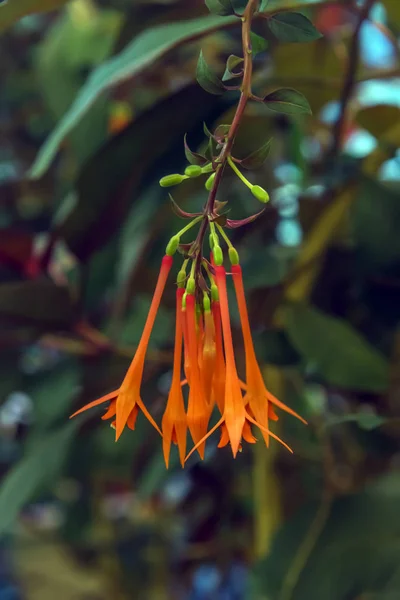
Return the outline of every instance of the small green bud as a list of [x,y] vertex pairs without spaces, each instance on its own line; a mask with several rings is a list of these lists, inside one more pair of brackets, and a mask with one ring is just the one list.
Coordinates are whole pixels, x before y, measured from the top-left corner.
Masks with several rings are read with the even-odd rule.
[[211,286],[211,295],[212,301],[218,301],[219,299],[218,287],[217,286],[214,282]]
[[173,174],[163,177],[159,182],[160,186],[165,188],[175,186],[175,185],[179,185],[185,178],[185,176],[178,174]]
[[177,277],[177,284],[180,288],[184,287],[185,282],[186,278],[186,273],[183,269],[179,271]]
[[194,294],[195,290],[195,278],[193,277],[189,277],[186,287],[186,292],[189,294]]
[[209,245],[211,250],[213,250],[215,243],[214,237],[212,233],[209,236]]
[[264,190],[261,186],[255,185],[254,184],[251,188],[251,192],[255,198],[257,198],[260,202],[265,203],[266,203],[270,200],[269,195],[266,190]]
[[231,263],[231,265],[238,265],[239,263],[239,257],[238,253],[234,247],[230,247],[228,252],[229,254],[229,259]]
[[210,191],[212,189],[216,173],[212,173],[205,183],[205,187],[207,191]]
[[215,245],[213,249],[213,253],[214,261],[216,266],[220,266],[223,264],[224,256],[223,258],[223,253],[221,248],[219,245]]
[[189,177],[194,178],[200,176],[202,173],[202,169],[200,166],[196,165],[190,165],[186,167],[185,171],[185,175]]
[[209,173],[213,171],[213,168],[212,163],[209,163],[202,167],[202,173],[205,174]]
[[187,293],[185,292],[182,297],[182,310],[186,310],[186,301]]
[[211,308],[211,304],[209,296],[206,294],[204,294],[203,299],[203,303],[204,311],[206,312],[210,312]]
[[179,245],[180,240],[179,236],[173,236],[168,243],[166,249],[166,255],[170,256],[174,255]]

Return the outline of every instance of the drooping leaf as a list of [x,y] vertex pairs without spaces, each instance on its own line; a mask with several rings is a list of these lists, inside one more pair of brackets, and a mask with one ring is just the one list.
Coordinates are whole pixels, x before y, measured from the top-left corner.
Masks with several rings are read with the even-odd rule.
[[35,375],[28,378],[25,387],[26,391],[33,401],[34,407],[34,416],[37,423],[36,429],[42,432],[52,426],[61,418],[67,418],[72,411],[71,408],[73,402],[80,390],[80,370],[78,362],[70,360],[55,368],[49,373]]
[[190,148],[187,142],[187,134],[185,134],[184,139],[184,147],[185,155],[187,160],[190,164],[195,165],[203,166],[207,162],[206,158],[202,155],[198,153],[193,152]]
[[296,90],[289,88],[283,88],[275,91],[265,97],[264,102],[268,109],[277,112],[290,115],[301,114],[312,114],[310,106],[305,96]]
[[216,29],[232,25],[237,22],[235,17],[223,19],[217,16],[208,16],[178,23],[170,23],[148,29],[139,35],[118,54],[101,65],[92,72],[73,103],[40,150],[38,155],[30,170],[30,176],[34,178],[41,177],[53,159],[62,141],[77,124],[85,113],[89,110],[101,93],[125,80],[138,74],[167,52],[187,41],[197,39]]
[[112,138],[83,166],[77,182],[78,198],[71,210],[57,227],[58,234],[64,238],[70,248],[82,261],[86,261],[91,254],[103,246],[110,238],[123,221],[148,170],[155,162],[168,151],[173,143],[180,144],[182,138],[194,123],[207,117],[215,106],[216,98],[202,91],[196,83],[157,104],[140,116],[134,122],[118,135]]
[[67,288],[55,285],[52,281],[45,279],[38,279],[30,281],[4,283],[0,285],[0,317],[13,321],[36,326],[67,328],[71,325],[74,317],[74,306]]
[[327,419],[325,425],[329,427],[342,424],[343,423],[354,422],[361,429],[367,431],[371,431],[375,429],[380,427],[389,421],[389,419],[373,413],[359,412],[360,413],[337,416],[333,416]]
[[211,13],[216,15],[225,16],[234,14],[234,10],[232,5],[231,0],[205,0],[205,4]]
[[[400,551],[398,509],[400,495],[397,475],[393,473],[360,493],[341,498],[334,502],[332,508],[326,507],[326,523],[317,537],[297,581],[292,598],[301,600],[309,598],[319,598],[327,600],[368,597],[389,600],[395,600],[397,592],[398,555]],[[317,504],[313,503],[305,507],[283,525],[276,537],[268,556],[257,566],[258,583],[264,594],[271,598],[283,597],[282,587],[297,552],[315,520],[318,509]]]
[[273,16],[268,20],[268,24],[271,31],[280,42],[308,42],[316,40],[322,37],[322,36],[308,18],[299,13],[291,12],[282,12]]
[[287,307],[286,314],[286,329],[290,340],[307,365],[315,370],[327,383],[348,389],[361,390],[380,393],[386,390],[388,385],[388,364],[384,357],[344,320],[338,319],[323,313],[315,308],[301,304],[292,304]]
[[230,55],[227,60],[226,64],[226,68],[223,76],[221,81],[226,81],[236,77],[240,77],[242,74],[242,70],[235,71],[235,68],[239,65],[243,63],[243,58],[234,55]]
[[209,93],[216,95],[222,94],[225,90],[223,83],[209,66],[205,59],[202,51],[200,51],[196,72],[196,77],[198,82],[203,89]]
[[268,41],[259,35],[254,33],[252,31],[250,36],[251,40],[252,52],[254,57],[263,52],[267,50],[268,46]]
[[260,148],[256,150],[241,161],[241,165],[246,169],[253,170],[261,167],[267,158],[269,154],[272,142],[272,138],[268,139]]
[[67,0],[7,0],[9,1],[0,3],[0,32],[5,30],[18,20],[27,15],[55,10],[66,4]]
[[61,469],[70,445],[79,424],[79,420],[69,422],[64,426],[45,437],[28,449],[27,453],[6,476],[3,480],[0,492],[0,534],[5,533],[11,526],[25,504],[39,491],[47,485],[54,483]]

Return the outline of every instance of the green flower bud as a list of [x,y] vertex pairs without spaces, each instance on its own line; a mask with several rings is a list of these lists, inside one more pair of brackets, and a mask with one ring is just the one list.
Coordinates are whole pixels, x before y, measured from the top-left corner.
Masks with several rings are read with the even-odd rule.
[[229,259],[231,263],[231,265],[238,265],[239,263],[239,257],[238,253],[235,248],[231,247],[230,247],[228,252],[229,254]]
[[214,181],[216,173],[212,173],[205,183],[205,187],[207,191],[210,191],[212,188]]
[[195,278],[193,277],[189,277],[188,282],[187,280],[186,290],[188,294],[194,294],[195,290]]
[[168,243],[166,249],[166,255],[170,256],[174,255],[179,245],[180,239],[178,236],[173,236]]
[[224,256],[223,258],[223,253],[221,248],[219,245],[215,245],[213,249],[213,253],[214,261],[216,266],[220,266],[223,264]]
[[202,173],[202,169],[200,166],[196,165],[190,165],[186,167],[185,171],[185,175],[189,177],[194,178],[200,176]]
[[203,298],[203,303],[204,311],[206,312],[210,312],[211,308],[211,304],[209,296],[205,294]]
[[179,185],[186,178],[182,175],[178,174],[172,174],[164,177],[159,181],[159,185],[164,188],[171,187],[177,185]]
[[209,245],[211,250],[213,250],[215,242],[213,234],[210,234],[209,237]]
[[270,200],[269,195],[266,190],[264,190],[261,186],[255,185],[254,184],[251,188],[251,192],[255,198],[257,198],[260,202],[265,203],[266,203]]
[[212,301],[217,301],[219,300],[219,296],[218,289],[217,285],[213,283],[211,286],[211,295]]
[[186,273],[183,269],[179,271],[177,277],[177,284],[180,288],[184,287],[185,282],[186,278]]

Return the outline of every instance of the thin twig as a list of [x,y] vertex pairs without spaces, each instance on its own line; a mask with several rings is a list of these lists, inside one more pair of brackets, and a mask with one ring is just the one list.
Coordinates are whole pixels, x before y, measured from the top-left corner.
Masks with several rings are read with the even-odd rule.
[[359,63],[360,55],[360,39],[361,28],[363,24],[368,18],[371,8],[376,0],[366,0],[364,7],[360,10],[358,19],[351,42],[349,50],[349,60],[340,99],[340,109],[339,116],[333,128],[333,134],[332,145],[328,153],[328,157],[329,161],[333,160],[339,153],[341,144],[343,131],[346,123],[348,104],[351,98],[356,82],[356,74]]

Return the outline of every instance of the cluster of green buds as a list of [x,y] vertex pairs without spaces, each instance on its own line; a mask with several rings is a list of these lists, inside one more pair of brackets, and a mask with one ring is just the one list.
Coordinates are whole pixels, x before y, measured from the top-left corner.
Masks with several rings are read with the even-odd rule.
[[[219,161],[218,150],[226,144],[228,131],[228,126],[220,125],[213,135],[205,126],[205,132],[209,139],[209,143],[205,155],[197,153],[191,151],[185,139],[185,154],[187,159],[190,164],[186,167],[183,174],[176,173],[165,176],[159,182],[161,187],[166,188],[178,185],[188,179],[198,178],[203,175],[209,175],[205,182],[205,189],[210,192],[213,188],[217,172],[221,165]],[[239,168],[240,165],[246,168],[254,168],[255,165],[256,153],[260,159],[258,166],[263,163],[268,153],[270,144],[270,139],[266,145],[248,157],[243,159],[239,159],[229,155],[226,162],[239,179],[250,191],[257,200],[265,204],[269,201],[269,194],[265,189],[258,185],[252,184],[243,174]]]
[[[205,183],[205,188],[208,192],[212,189],[216,174],[211,163],[209,163],[202,167],[199,165],[188,165],[183,174],[176,173],[164,176],[159,182],[160,186],[164,188],[177,186],[187,179],[197,178],[208,173],[209,176]],[[263,203],[267,203],[270,199],[267,191],[259,185],[253,185],[242,173],[237,166],[235,159],[229,157],[228,162],[234,173],[249,190],[256,199]]]

